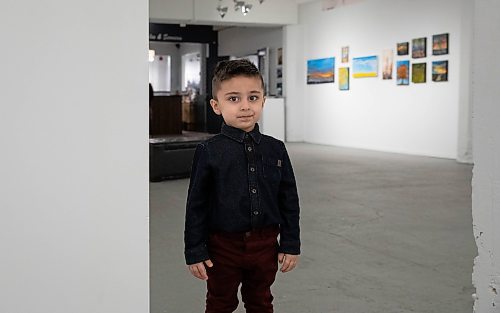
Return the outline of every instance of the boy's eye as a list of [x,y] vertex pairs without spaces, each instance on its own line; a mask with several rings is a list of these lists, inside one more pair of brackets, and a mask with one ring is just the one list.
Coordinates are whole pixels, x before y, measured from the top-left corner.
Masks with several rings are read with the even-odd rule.
[[252,101],[257,101],[259,98],[259,96],[253,95],[249,97],[249,100]]
[[235,96],[231,96],[227,99],[229,100],[227,101],[234,102],[238,101],[239,98]]

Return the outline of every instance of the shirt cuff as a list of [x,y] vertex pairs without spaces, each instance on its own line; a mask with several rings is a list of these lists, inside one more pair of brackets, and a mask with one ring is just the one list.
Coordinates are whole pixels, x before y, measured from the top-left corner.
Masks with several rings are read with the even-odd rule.
[[278,252],[287,254],[296,255],[300,255],[300,241],[280,241],[280,246],[279,244]]
[[191,249],[186,249],[184,253],[185,255],[186,265],[190,265],[202,262],[209,259],[208,251],[206,246],[204,245],[205,246],[198,247]]

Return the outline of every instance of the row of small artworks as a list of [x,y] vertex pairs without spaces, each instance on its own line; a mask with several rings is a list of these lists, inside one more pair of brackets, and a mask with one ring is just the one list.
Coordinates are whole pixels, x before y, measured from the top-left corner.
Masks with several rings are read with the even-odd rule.
[[[330,83],[334,82],[335,62],[335,56],[330,58],[307,60],[307,84],[311,84]],[[371,77],[378,77],[378,55],[353,58],[352,69],[354,78]],[[436,82],[443,82],[448,80],[448,60],[432,61],[432,80]],[[433,35],[432,55],[441,55],[448,54],[449,33]],[[409,78],[410,60],[399,60],[396,65],[397,85],[409,85]],[[383,79],[392,79],[393,71],[393,50],[387,49],[382,52],[382,75]],[[417,38],[412,40],[412,58],[424,58],[427,54],[427,37]],[[412,83],[426,83],[426,62],[412,63]],[[339,68],[339,86],[340,90],[349,90],[349,67]],[[398,56],[409,55],[409,42],[402,43],[397,43],[397,52]],[[349,47],[342,47],[342,63],[348,62],[349,56]]]
[[[397,61],[396,70],[396,85],[409,85],[410,81],[410,60],[401,60]],[[443,60],[441,61],[432,61],[432,81],[437,82],[444,82],[448,81],[448,60]],[[427,71],[427,63],[423,62],[424,63],[415,63],[411,64],[411,83],[426,83]],[[339,90],[349,90],[349,67],[340,67],[338,71],[339,79]],[[392,65],[391,68],[384,68],[382,78],[385,80],[392,80]],[[329,75],[330,80],[318,82],[313,80],[311,82],[308,74],[308,84],[334,83],[335,79],[335,75]],[[355,73],[351,76],[354,78],[377,77],[376,72],[369,76],[365,73]]]

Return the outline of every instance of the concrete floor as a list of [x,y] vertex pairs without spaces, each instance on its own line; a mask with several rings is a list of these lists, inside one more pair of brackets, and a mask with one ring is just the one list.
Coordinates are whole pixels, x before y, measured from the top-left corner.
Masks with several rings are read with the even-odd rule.
[[[430,313],[472,313],[472,292],[471,278],[473,259],[477,253],[472,232],[471,205],[471,165],[459,164],[451,160],[394,154],[299,143],[286,144],[295,169],[302,210],[301,215],[303,251],[298,269],[286,274],[278,273],[274,289],[276,312],[299,313],[313,312],[370,313],[405,313],[409,312]],[[183,219],[188,179],[151,183],[150,187],[151,297],[151,313],[187,313],[204,312],[205,283],[192,277],[188,272],[183,260]],[[237,312],[243,312],[241,304]]]

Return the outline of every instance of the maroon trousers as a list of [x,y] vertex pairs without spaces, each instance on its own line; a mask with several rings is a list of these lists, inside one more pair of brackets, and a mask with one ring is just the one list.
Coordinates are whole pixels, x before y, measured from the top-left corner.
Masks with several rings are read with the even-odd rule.
[[207,286],[206,313],[232,313],[238,306],[238,299],[237,294],[240,283],[242,298],[247,313],[273,313],[273,298],[270,288],[274,281],[278,267],[277,249],[278,245],[277,240],[279,229],[274,227],[250,231],[246,233],[218,233],[210,235],[208,247],[211,260],[215,266],[207,268],[208,277]]

